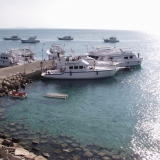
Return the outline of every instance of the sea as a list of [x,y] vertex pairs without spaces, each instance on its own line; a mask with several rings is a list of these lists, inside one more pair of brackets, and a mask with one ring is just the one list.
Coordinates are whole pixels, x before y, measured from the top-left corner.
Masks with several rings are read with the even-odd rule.
[[[50,138],[44,140],[45,145],[42,150],[50,154],[50,159],[61,159],[58,151],[54,153],[57,148],[45,150],[48,146],[48,143],[52,141],[51,137],[59,144],[67,143],[65,150],[72,147],[77,148],[76,153],[80,156],[85,147],[90,146],[97,147],[91,155],[82,156],[82,159],[92,160],[101,159],[95,150],[105,149],[108,148],[118,154],[123,150],[125,154],[130,155],[130,159],[156,160],[160,159],[160,35],[153,33],[140,31],[122,30],[102,30],[68,29],[0,29],[0,53],[6,49],[31,47],[35,51],[37,60],[48,60],[46,52],[50,48],[52,44],[59,44],[64,45],[65,54],[69,56],[72,49],[77,54],[85,53],[92,51],[92,47],[99,46],[125,47],[130,48],[135,54],[139,53],[143,60],[141,66],[137,66],[126,70],[120,70],[112,77],[93,80],[35,80],[33,83],[27,84],[26,89],[21,91],[27,92],[28,97],[24,99],[14,99],[7,96],[0,98],[0,129],[5,131],[12,137],[17,136],[21,137],[22,141],[29,140],[25,145],[31,148],[31,139],[33,137],[41,142],[41,138]],[[41,43],[31,44],[21,43],[21,41],[3,40],[3,37],[9,37],[15,34],[24,40],[32,36],[37,36]],[[66,99],[57,99],[43,97],[47,92],[64,93],[69,95]],[[120,42],[116,43],[105,43],[102,38],[106,38],[115,35]],[[56,38],[68,35],[74,36],[74,40],[70,41],[61,41]],[[51,154],[53,153],[57,154],[56,158]],[[67,136],[70,140],[64,140]],[[74,142],[70,145],[72,139]]]

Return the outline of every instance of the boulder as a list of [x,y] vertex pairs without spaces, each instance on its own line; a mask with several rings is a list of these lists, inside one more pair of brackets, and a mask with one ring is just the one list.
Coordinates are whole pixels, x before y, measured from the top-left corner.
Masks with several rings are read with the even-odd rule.
[[37,158],[36,156],[34,160],[48,160],[42,156],[37,156]]
[[2,145],[10,146],[11,145],[11,141],[7,139],[4,139],[4,142],[3,140]]
[[25,160],[35,160],[33,159],[37,156],[33,153],[29,153],[29,154],[24,156]]
[[43,157],[48,158],[51,156],[47,153],[44,153],[43,151],[42,155]]
[[5,149],[1,149],[1,153],[0,153],[2,157],[5,157],[8,152],[9,151]]

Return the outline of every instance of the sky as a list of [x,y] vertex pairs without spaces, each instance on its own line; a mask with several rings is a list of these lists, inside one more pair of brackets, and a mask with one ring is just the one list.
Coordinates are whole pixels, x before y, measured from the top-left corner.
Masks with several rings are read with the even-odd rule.
[[153,30],[160,33],[160,26],[160,0],[0,0],[0,28],[54,28],[85,29],[100,29],[133,30],[145,30],[143,31]]

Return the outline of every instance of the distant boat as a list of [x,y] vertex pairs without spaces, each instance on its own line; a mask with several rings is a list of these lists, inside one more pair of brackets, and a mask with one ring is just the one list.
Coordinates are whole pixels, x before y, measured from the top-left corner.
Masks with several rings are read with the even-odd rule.
[[21,42],[24,43],[37,43],[41,41],[39,40],[37,40],[37,36],[33,36],[35,37],[29,37],[28,39],[24,40],[21,39]]
[[114,36],[113,36],[108,39],[103,39],[105,43],[106,42],[113,43],[119,42],[119,40],[116,40],[118,39]]
[[19,35],[14,35],[10,37],[5,37],[2,39],[7,40],[18,40],[22,39],[17,36]]
[[74,38],[70,36],[65,36],[63,37],[59,38],[61,37],[56,37],[60,40],[73,40]]

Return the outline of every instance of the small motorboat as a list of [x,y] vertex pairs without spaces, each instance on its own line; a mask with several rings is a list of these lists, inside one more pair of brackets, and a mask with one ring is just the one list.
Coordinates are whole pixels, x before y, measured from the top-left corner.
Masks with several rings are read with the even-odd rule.
[[119,42],[119,40],[116,40],[118,39],[114,36],[113,36],[108,39],[103,39],[105,43],[106,42],[113,43]]
[[14,35],[10,37],[5,37],[2,39],[7,40],[18,40],[22,39],[17,36],[19,35]]
[[22,98],[22,99],[26,97],[27,97],[27,93],[25,92],[19,92],[11,91],[10,93],[9,91],[9,96],[15,98]]
[[35,37],[29,37],[28,39],[22,40],[21,38],[21,42],[24,43],[39,43],[40,41],[41,40],[37,40],[37,36],[33,36]]
[[43,96],[45,97],[52,98],[58,98],[65,99],[69,96],[67,94],[57,93],[47,93]]
[[58,37],[56,37],[60,40],[73,40],[74,38],[69,35],[70,36]]

